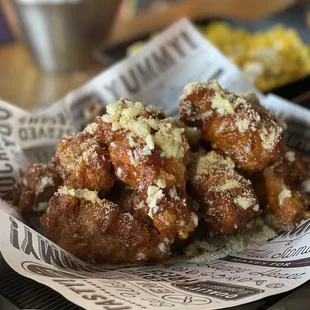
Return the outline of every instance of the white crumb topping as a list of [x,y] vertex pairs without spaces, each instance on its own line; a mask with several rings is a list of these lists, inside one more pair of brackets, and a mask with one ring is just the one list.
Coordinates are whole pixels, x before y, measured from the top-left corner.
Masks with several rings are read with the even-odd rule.
[[107,114],[102,117],[102,120],[112,124],[112,130],[116,131],[122,129],[130,131],[130,133],[127,137],[131,147],[134,147],[136,144],[132,136],[136,136],[143,140],[145,144],[145,146],[141,152],[142,156],[150,155],[151,151],[157,146],[161,149],[162,155],[169,158],[174,157],[179,158],[184,156],[187,150],[187,146],[184,135],[184,128],[178,128],[175,124],[175,120],[171,117],[163,119],[158,119],[156,115],[153,115],[146,117],[145,114],[147,110],[140,102],[133,103],[125,99],[121,99],[115,104],[111,104],[106,107]]
[[200,175],[204,174],[205,171],[211,169],[215,169],[219,168],[221,169],[232,170],[236,167],[235,166],[234,162],[228,157],[225,158],[225,157],[221,155],[216,153],[215,151],[212,151],[207,154],[203,156],[199,156],[197,160],[197,162],[195,166],[196,170],[192,171],[192,175],[199,177]]
[[152,150],[155,148],[154,141],[154,140],[151,134],[149,134],[145,139],[146,144],[149,149]]
[[160,178],[159,180],[158,178],[156,185],[161,188],[163,189],[166,188],[166,183],[165,179]]
[[138,209],[144,208],[145,206],[145,205],[144,201],[142,201],[138,204],[137,204],[136,208],[137,206],[137,210]]
[[237,116],[236,125],[239,131],[240,132],[242,133],[247,131],[249,129],[250,121],[250,120],[245,118],[243,119],[242,119],[238,117]]
[[23,185],[27,186],[28,188],[28,182],[26,178],[23,178]]
[[219,185],[212,187],[213,191],[218,192],[228,191],[232,189],[239,188],[242,186],[237,180],[231,180],[225,184]]
[[258,212],[259,210],[259,205],[257,204],[253,207],[253,211]]
[[158,247],[160,251],[164,253],[166,248],[164,243],[159,243]]
[[130,213],[126,213],[124,214],[129,220],[130,221],[134,220],[134,218]]
[[141,155],[143,156],[147,156],[152,154],[152,152],[148,146],[149,145],[145,145],[143,149],[141,151]]
[[[279,136],[274,127],[270,127],[268,130],[266,127],[262,127],[259,133],[259,135],[262,141],[262,145],[264,149],[268,150],[273,148],[278,141],[279,140]],[[279,130],[282,127],[278,127]]]
[[288,151],[290,152],[286,152],[285,155],[286,160],[292,163],[293,162],[294,162],[296,158],[295,157],[295,153],[292,151]]
[[41,202],[35,207],[35,211],[43,211],[47,209],[49,205],[49,203],[47,202]]
[[218,92],[222,91],[222,89],[217,80],[208,80],[210,81],[200,82],[193,82],[186,84],[183,90],[183,93],[180,99],[182,100],[183,99],[194,92],[199,91],[199,90],[204,88],[207,87],[213,88],[214,90]]
[[179,197],[175,186],[173,186],[169,191],[169,193],[170,197],[176,200],[180,199],[180,197]]
[[56,196],[60,196],[69,195],[78,199],[82,199],[86,201],[89,201],[93,203],[101,203],[102,201],[98,196],[98,192],[96,191],[91,191],[87,189],[69,189],[65,186],[61,186],[55,194]]
[[121,169],[123,168],[118,167],[116,173],[117,177],[121,178],[123,170]]
[[138,254],[137,252],[137,260],[145,260],[146,259],[146,255],[143,253],[139,252]]
[[302,182],[301,181],[300,187],[303,192],[310,193],[310,179],[308,179],[306,180]]
[[50,186],[55,186],[55,184],[52,178],[51,177],[43,176],[41,180],[41,184],[42,188],[44,188]]
[[87,126],[84,130],[86,132],[90,134],[93,134],[96,130],[98,126],[97,123],[92,123],[88,125]]
[[[243,251],[252,244],[261,244],[272,238],[276,237],[276,232],[272,228],[267,225],[259,218],[253,222],[244,230],[240,233],[236,235],[225,237],[227,236],[219,236],[210,240],[206,241],[196,241],[192,242],[187,246],[185,248],[185,257],[180,258],[172,259],[171,263],[176,262],[176,263],[187,262],[205,262],[215,260],[237,252]],[[235,223],[234,229],[238,229],[238,227]]]
[[[216,80],[211,80],[204,82],[196,82],[188,83],[184,88],[183,93],[180,100],[185,100],[187,96],[193,93],[205,88],[209,88],[214,90],[214,94],[211,100],[211,107],[215,110],[221,115],[234,114],[234,108],[232,104],[227,99],[224,92],[222,88]],[[207,111],[205,115],[201,115],[196,119],[207,118],[213,113],[210,111]],[[190,107],[186,108],[190,110]],[[189,115],[191,113],[186,113]],[[189,120],[194,120],[193,118]],[[207,113],[211,112],[211,114]],[[191,116],[192,118],[195,116]]]
[[253,199],[245,197],[236,197],[234,200],[235,203],[240,207],[245,210],[252,206],[253,206],[253,205],[256,201]]
[[149,210],[148,214],[150,218],[153,218],[154,214],[156,214],[159,208],[157,204],[159,203],[164,196],[163,192],[162,191],[159,187],[155,186],[149,186],[147,190],[147,204],[149,208]]
[[232,105],[227,99],[222,97],[220,93],[216,92],[212,99],[212,102],[211,107],[217,111],[221,116],[230,114],[234,114],[234,109]]
[[284,185],[282,185],[282,188],[281,193],[280,191],[278,198],[280,207],[281,206],[283,206],[285,199],[292,197],[292,194],[291,190],[290,190]]
[[137,166],[139,161],[139,158],[136,152],[135,154],[134,151],[130,150],[128,151],[129,159],[130,163],[135,167]]
[[196,228],[198,225],[198,220],[199,220],[197,215],[193,212],[192,211],[192,216],[191,214],[193,222]]

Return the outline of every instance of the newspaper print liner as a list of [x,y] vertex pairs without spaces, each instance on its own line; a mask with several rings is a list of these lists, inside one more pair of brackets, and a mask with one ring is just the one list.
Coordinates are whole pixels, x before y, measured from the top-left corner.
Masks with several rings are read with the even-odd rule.
[[[170,263],[162,265],[136,266],[132,265],[94,266],[82,262],[18,220],[18,214],[5,202],[0,200],[0,248],[3,256],[10,266],[20,274],[29,277],[54,289],[71,301],[87,309],[169,309],[173,307],[180,309],[191,306],[192,309],[217,309],[239,305],[293,289],[310,279],[310,221],[305,221],[298,227],[277,237],[264,245],[254,244],[247,250],[218,260],[194,263]],[[176,115],[178,110],[178,97],[187,82],[217,78],[224,87],[234,91],[256,91],[237,69],[218,51],[186,20],[181,20],[145,46],[142,51],[104,72],[79,89],[69,94],[63,99],[45,110],[30,114],[4,102],[0,102],[0,196],[10,204],[12,187],[18,180],[29,163],[35,161],[45,162],[49,160],[54,151],[60,136],[80,130],[84,126],[83,111],[89,102],[95,100],[103,104],[114,102],[121,96],[162,107],[169,114]],[[289,134],[288,143],[306,155],[310,155],[310,112],[273,95],[265,97],[257,92],[263,104],[287,122]]]

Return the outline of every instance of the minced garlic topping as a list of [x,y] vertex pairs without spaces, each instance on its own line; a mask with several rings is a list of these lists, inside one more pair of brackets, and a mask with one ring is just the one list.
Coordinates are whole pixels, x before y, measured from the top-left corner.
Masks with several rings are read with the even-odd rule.
[[86,132],[90,134],[93,134],[96,130],[98,126],[97,123],[92,123],[88,125],[87,126],[84,130]]
[[[256,131],[260,138],[262,147],[267,150],[274,148],[279,142],[282,137],[283,128],[275,121],[273,114],[260,105],[254,94],[237,94],[227,91],[220,86],[216,80],[199,83],[190,83],[185,86],[183,93],[180,99],[181,103],[182,111],[188,121],[207,120],[213,115],[223,118],[222,126],[217,131],[218,134],[225,131],[235,131],[240,134],[249,133],[249,140],[251,140]],[[205,100],[205,104],[201,106],[198,101],[192,100],[189,96],[193,93],[199,93],[200,90],[205,92],[205,99],[201,95],[201,100]],[[228,120],[227,124],[224,120]],[[225,127],[229,124],[229,128]]]
[[150,218],[153,218],[154,214],[156,214],[159,208],[158,204],[160,201],[164,196],[163,192],[162,191],[159,187],[155,186],[149,186],[147,190],[147,204],[149,208],[149,210],[148,214]]
[[282,187],[281,193],[280,191],[278,198],[280,207],[281,206],[283,206],[285,199],[292,197],[292,193],[291,190],[289,190],[284,184]]
[[121,99],[115,104],[111,104],[106,107],[107,114],[103,115],[101,120],[112,124],[112,130],[115,131],[122,129],[130,131],[128,138],[130,146],[134,147],[135,143],[133,136],[137,136],[145,142],[145,147],[141,150],[141,154],[144,156],[150,155],[153,149],[157,146],[161,149],[163,157],[167,157],[169,158],[174,157],[179,158],[184,156],[187,149],[187,144],[184,135],[184,128],[178,128],[175,124],[173,118],[158,119],[155,115],[146,117],[145,115],[147,111],[143,104],[139,102],[134,103],[129,101],[126,99]]
[[212,99],[212,102],[211,107],[217,111],[220,115],[234,114],[234,109],[232,105],[227,99],[222,97],[220,93],[215,93],[215,94]]
[[[212,170],[220,169],[221,170],[225,169],[226,171],[232,170],[236,167],[234,163],[229,157],[225,157],[221,155],[216,153],[215,151],[210,151],[207,155],[201,156],[198,154],[192,155],[197,158],[193,158],[195,162],[196,161],[195,165],[191,166],[190,165],[190,170],[189,172],[192,177],[198,177],[204,174],[204,172]],[[195,167],[195,171],[191,171],[191,167]],[[233,187],[235,184],[234,182]]]
[[101,203],[102,201],[98,196],[98,192],[96,191],[91,191],[87,189],[69,189],[65,186],[61,186],[55,194],[56,196],[60,196],[69,195],[78,199],[83,199],[87,201],[89,201],[93,203]]
[[290,162],[291,162],[291,163],[295,161],[295,153],[292,151],[288,151],[290,152],[286,152],[285,155],[285,159]]
[[[226,200],[228,200],[235,204],[236,206],[245,210],[251,207],[255,212],[259,211],[259,207],[254,192],[251,188],[251,183],[235,171],[235,164],[229,157],[225,157],[212,151],[204,155],[197,153],[192,155],[192,161],[189,168],[189,178],[193,185],[203,183],[205,187],[205,199],[208,204],[212,206],[214,197],[220,195]],[[233,196],[232,194],[237,188],[240,193],[239,196]],[[222,182],[215,176],[221,175]],[[214,182],[213,177],[218,181]],[[208,177],[204,178],[206,174]],[[213,193],[212,196],[208,194]],[[209,209],[210,213],[211,209]]]
[[43,176],[41,180],[41,184],[42,188],[44,188],[50,186],[55,186],[54,180],[50,177],[46,176]]

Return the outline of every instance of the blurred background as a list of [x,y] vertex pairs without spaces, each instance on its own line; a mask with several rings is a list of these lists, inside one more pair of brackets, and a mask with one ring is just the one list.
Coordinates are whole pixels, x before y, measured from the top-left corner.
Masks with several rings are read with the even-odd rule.
[[242,70],[249,79],[263,92],[272,91],[288,99],[307,104],[309,98],[304,94],[310,87],[310,0],[304,0],[254,0],[101,0],[0,0],[0,98],[24,108],[30,109],[39,105],[49,104],[61,98],[71,90],[76,88],[115,62],[137,51],[150,39],[163,29],[182,17],[188,17],[195,22],[200,31]]

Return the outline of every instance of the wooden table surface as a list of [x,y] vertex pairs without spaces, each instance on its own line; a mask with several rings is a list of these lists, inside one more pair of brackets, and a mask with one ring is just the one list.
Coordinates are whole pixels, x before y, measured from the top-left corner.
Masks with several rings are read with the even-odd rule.
[[80,72],[61,74],[47,74],[40,71],[33,63],[25,47],[20,43],[12,43],[0,46],[0,99],[16,105],[25,109],[30,109],[36,106],[48,104],[52,103],[62,98],[65,94],[81,85],[89,79],[97,74],[104,69],[103,65],[94,61],[84,72]]

